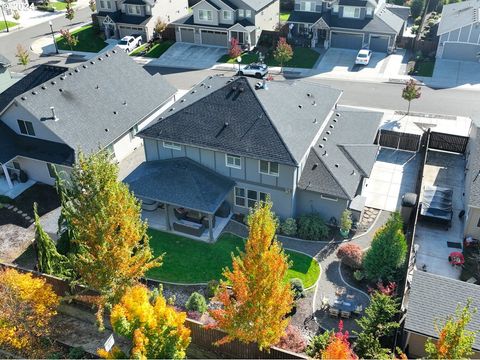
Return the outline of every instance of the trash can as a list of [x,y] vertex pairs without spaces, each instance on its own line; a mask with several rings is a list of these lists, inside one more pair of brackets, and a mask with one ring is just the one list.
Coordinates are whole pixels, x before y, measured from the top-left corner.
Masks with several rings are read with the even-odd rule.
[[400,213],[403,220],[404,224],[408,224],[410,220],[413,211],[417,203],[417,198],[418,198],[417,194],[413,193],[405,193],[402,197],[401,209]]

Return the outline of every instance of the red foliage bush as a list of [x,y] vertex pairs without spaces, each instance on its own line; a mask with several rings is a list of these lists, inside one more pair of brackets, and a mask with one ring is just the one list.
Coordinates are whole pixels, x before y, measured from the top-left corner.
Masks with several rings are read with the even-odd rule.
[[280,340],[280,341],[276,346],[285,350],[288,350],[297,353],[302,353],[305,349],[307,344],[299,328],[291,324],[286,327],[285,334]]
[[362,264],[363,256],[363,252],[359,245],[350,243],[339,246],[337,253],[337,257],[341,260],[343,264],[353,269],[360,269]]

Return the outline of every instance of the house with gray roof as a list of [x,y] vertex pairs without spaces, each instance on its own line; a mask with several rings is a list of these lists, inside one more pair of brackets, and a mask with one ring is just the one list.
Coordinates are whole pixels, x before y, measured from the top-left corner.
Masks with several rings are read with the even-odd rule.
[[[157,117],[172,101],[177,90],[159,75],[152,76],[122,51],[113,50],[97,56],[73,68],[46,65],[42,65],[13,85],[0,95],[0,162],[1,166],[0,181],[8,182],[9,188],[13,188],[21,173],[33,180],[49,184],[54,182],[52,164],[67,172],[73,163],[79,150],[88,153],[95,152],[101,149],[107,149],[117,161],[121,161],[143,142],[135,135]],[[120,77],[116,69],[123,69]]]
[[467,0],[465,1],[448,4],[443,7],[441,19],[438,27],[437,34],[439,37],[439,42],[437,50],[436,57],[442,59],[468,61],[478,62],[480,58],[480,0]]
[[[448,317],[455,314],[457,307],[462,307],[466,305],[468,299],[472,299],[471,309],[475,308],[480,309],[480,286],[437,275],[415,269],[408,293],[408,306],[404,326],[404,348],[409,358],[423,358],[425,355],[425,342],[429,339],[438,339],[438,333],[436,329],[436,325],[442,327]],[[480,313],[476,312],[472,316],[471,322],[468,324],[467,329],[472,330],[476,330],[480,329]],[[473,346],[474,355],[471,358],[480,358],[480,339],[477,334]]]
[[19,80],[19,76],[12,76],[12,74],[9,69],[11,65],[10,60],[0,54],[0,94],[12,85],[17,81]]
[[287,22],[291,24],[290,36],[303,36],[311,39],[311,46],[354,49],[358,50],[363,48],[385,53],[393,51],[398,38],[403,33],[403,29],[409,16],[409,8],[402,6],[394,6],[386,4],[384,0],[335,0],[331,1],[317,0],[306,1],[302,0],[295,0],[295,8]]
[[464,223],[464,236],[471,236],[476,239],[480,239],[480,119],[474,117],[471,124],[469,139],[467,146],[466,157],[467,162],[465,172],[465,207],[466,219]]
[[240,44],[249,47],[255,47],[263,30],[274,31],[279,22],[279,13],[280,9],[279,0],[201,0],[192,7],[192,13],[178,20],[173,22],[176,30],[176,38],[177,42],[182,42],[227,47],[232,38],[236,38]]
[[[360,190],[365,179],[369,177],[378,152],[378,147],[374,142],[383,113],[336,109],[343,91],[306,81],[284,81],[263,83],[251,78],[237,77],[210,76],[192,89],[158,117],[157,121],[139,133],[144,141],[147,162],[131,173],[125,180],[140,199],[163,205],[159,212],[170,214],[163,224],[167,229],[174,225],[171,209],[178,207],[206,214],[207,219],[219,221],[216,211],[227,208],[234,213],[247,214],[256,202],[271,198],[274,212],[282,219],[297,216],[304,213],[318,212],[327,222],[332,218],[339,220],[342,212],[355,203],[355,215],[358,220],[362,213]],[[187,184],[183,171],[175,172],[169,169],[178,163],[195,169],[195,177]],[[167,166],[169,177],[152,176],[152,171]],[[210,228],[209,240],[215,238],[216,227]],[[221,180],[216,186],[211,177],[217,177]],[[205,182],[213,185],[208,187],[202,186]],[[205,203],[199,202],[197,197],[202,197]],[[150,186],[140,186],[144,182]]]
[[100,29],[104,31],[106,38],[120,38],[134,34],[142,36],[144,42],[151,40],[154,35],[154,28],[157,21],[160,20],[168,24],[188,14],[188,0],[96,0],[96,5],[97,13],[92,16],[93,21],[97,23]]

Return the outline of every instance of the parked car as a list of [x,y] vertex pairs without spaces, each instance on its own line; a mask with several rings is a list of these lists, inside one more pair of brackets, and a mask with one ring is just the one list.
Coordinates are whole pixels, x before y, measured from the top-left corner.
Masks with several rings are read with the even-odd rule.
[[121,39],[117,45],[119,48],[128,53],[132,51],[136,48],[142,44],[142,37],[140,36],[126,36]]
[[254,63],[241,67],[238,73],[241,77],[243,75],[250,76],[254,76],[258,78],[261,78],[268,74],[268,66],[264,64],[257,63]]
[[361,49],[358,53],[355,62],[356,65],[368,65],[372,55],[372,51],[371,51],[367,49]]

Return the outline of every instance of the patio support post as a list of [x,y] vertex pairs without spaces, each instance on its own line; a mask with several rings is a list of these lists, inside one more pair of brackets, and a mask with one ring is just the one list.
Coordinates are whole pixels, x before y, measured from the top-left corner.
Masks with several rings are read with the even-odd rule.
[[214,241],[213,234],[213,215],[211,214],[208,215],[209,229],[209,236],[210,242],[212,242]]
[[171,230],[170,216],[169,211],[169,205],[167,204],[165,204],[166,221],[166,224],[167,230]]
[[13,184],[10,178],[8,170],[6,166],[5,165],[5,164],[0,165],[2,166],[3,171],[5,175],[6,180],[9,187],[11,189],[13,188]]

